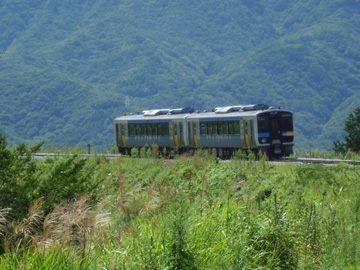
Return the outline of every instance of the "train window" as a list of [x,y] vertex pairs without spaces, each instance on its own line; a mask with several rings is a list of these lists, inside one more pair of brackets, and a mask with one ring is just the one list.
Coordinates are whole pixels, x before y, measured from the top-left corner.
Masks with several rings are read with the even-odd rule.
[[207,124],[207,133],[208,135],[212,135],[213,131],[212,133],[212,124],[213,123],[209,122],[205,124]]
[[217,124],[218,123],[214,122],[212,124],[212,134],[215,135],[217,134]]
[[129,136],[135,136],[135,124],[129,124]]
[[139,125],[140,127],[140,134],[141,136],[145,136],[146,134],[146,124],[141,124]]
[[217,133],[218,135],[222,135],[223,133],[222,127],[222,123],[220,122],[218,122],[217,125]]
[[234,122],[232,121],[228,123],[228,134],[233,135],[234,133]]
[[278,119],[272,119],[271,124],[272,122],[272,131],[278,131],[279,129],[279,123]]
[[146,128],[146,134],[147,136],[151,136],[151,124],[145,124]]
[[169,136],[169,124],[168,123],[164,123],[163,125],[162,123],[162,128],[163,136]]
[[141,125],[140,124],[136,124],[136,136],[140,136],[141,134]]
[[222,130],[224,135],[227,135],[228,133],[228,122],[224,122],[222,126]]
[[235,121],[234,124],[234,135],[240,135],[240,125],[238,121]]
[[157,136],[157,124],[151,124],[151,133],[153,136]]
[[207,135],[207,127],[206,123],[201,123],[200,126],[200,135]]
[[290,114],[283,114],[281,117],[282,130],[285,131],[293,131],[293,124],[292,115]]
[[261,133],[265,133],[269,132],[269,123],[268,118],[260,118],[259,116],[258,121],[258,132]]

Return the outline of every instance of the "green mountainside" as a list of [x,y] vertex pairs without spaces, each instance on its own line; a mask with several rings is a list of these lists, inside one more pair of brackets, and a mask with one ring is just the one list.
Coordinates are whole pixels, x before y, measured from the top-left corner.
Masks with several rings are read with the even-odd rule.
[[[6,134],[9,144],[46,142],[46,146],[61,147],[83,146],[89,143],[101,149],[106,149],[114,146],[113,131],[113,118],[126,112],[135,112],[153,108],[190,106],[200,110],[235,104],[263,103],[292,110],[296,115],[296,147],[301,148],[331,149],[333,140],[342,139],[344,123],[348,113],[360,105],[360,0],[316,0],[308,2],[289,0],[250,1],[220,0],[197,1],[181,0],[123,0],[65,0],[60,2],[52,0],[5,0],[0,2],[0,98],[0,132]],[[130,102],[129,107],[125,107],[126,96]]]

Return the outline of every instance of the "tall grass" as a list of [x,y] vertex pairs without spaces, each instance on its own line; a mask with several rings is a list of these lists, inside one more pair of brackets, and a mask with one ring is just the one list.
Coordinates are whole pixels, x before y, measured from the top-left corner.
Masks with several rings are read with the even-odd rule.
[[91,182],[99,182],[97,200],[93,200],[90,195],[59,203],[51,213],[43,215],[41,200],[35,202],[27,217],[17,223],[11,220],[6,209],[0,212],[0,238],[9,247],[0,258],[0,269],[30,269],[34,267],[41,269],[357,269],[360,265],[359,219],[360,203],[359,168],[343,164],[333,166],[288,164],[276,165],[239,158],[223,163],[207,152],[199,152],[194,157],[182,156],[169,160],[150,158],[121,158],[115,161],[99,159],[89,160],[87,166],[95,166]]

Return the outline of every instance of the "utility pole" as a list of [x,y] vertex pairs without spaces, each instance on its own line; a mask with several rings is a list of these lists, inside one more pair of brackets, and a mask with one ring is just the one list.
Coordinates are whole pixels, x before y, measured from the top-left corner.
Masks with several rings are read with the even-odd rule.
[[125,106],[126,108],[130,106],[130,100],[129,96],[126,96],[125,99]]

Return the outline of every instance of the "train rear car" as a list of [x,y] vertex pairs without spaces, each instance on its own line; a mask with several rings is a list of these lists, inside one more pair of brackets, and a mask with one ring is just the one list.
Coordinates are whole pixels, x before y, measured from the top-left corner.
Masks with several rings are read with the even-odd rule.
[[142,114],[128,115],[115,118],[115,123],[116,143],[120,153],[125,154],[130,154],[132,148],[141,148],[147,145],[148,146],[156,145],[161,150],[171,151],[176,149],[180,152],[184,152],[187,148],[187,142],[185,134],[186,130],[186,116],[194,111],[192,108],[184,108],[180,109],[159,109],[142,111]]

